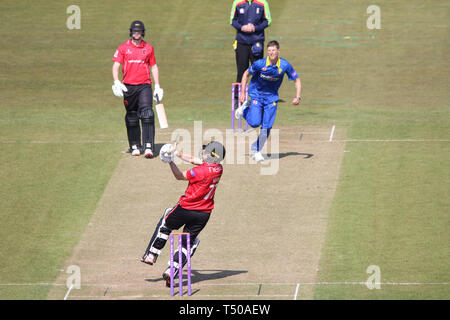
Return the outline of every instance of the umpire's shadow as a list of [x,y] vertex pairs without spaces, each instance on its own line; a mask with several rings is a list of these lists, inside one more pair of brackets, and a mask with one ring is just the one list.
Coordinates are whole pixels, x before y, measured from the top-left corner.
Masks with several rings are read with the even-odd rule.
[[[221,279],[229,277],[248,272],[247,270],[191,270],[191,282],[196,283],[204,281]],[[155,282],[164,281],[163,277],[155,279],[145,279],[145,281],[151,282]],[[183,284],[187,283],[186,277],[186,271],[187,270],[183,269]]]
[[303,156],[304,159],[308,159],[314,156],[313,154],[308,153],[290,152],[285,152],[287,153],[271,154],[269,153],[265,155],[268,157],[268,161],[270,159],[279,159],[290,156]]

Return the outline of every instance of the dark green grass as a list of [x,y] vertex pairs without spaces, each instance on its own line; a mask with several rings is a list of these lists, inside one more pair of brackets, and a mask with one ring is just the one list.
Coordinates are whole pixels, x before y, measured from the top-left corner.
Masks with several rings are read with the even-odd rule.
[[[165,91],[164,101],[171,128],[192,126],[192,120],[203,120],[203,127],[229,125],[230,85],[236,79],[233,47],[234,31],[228,24],[231,1],[197,1],[188,3],[180,0],[136,2],[118,1],[76,1],[82,10],[81,30],[66,30],[66,2],[56,1],[21,1],[0,2],[0,57],[2,69],[0,73],[1,195],[1,222],[0,283],[50,282],[56,277],[87,224],[126,144],[122,102],[112,94],[111,58],[117,46],[127,39],[131,20],[142,19],[148,29],[146,37],[155,47],[161,83]],[[365,9],[372,2],[350,1],[277,1],[270,1],[273,24],[267,31],[267,38],[280,40],[282,56],[292,62],[303,82],[303,99],[300,107],[289,105],[295,91],[293,85],[286,80],[279,93],[285,102],[280,103],[275,126],[333,125],[348,129],[347,139],[449,139],[448,78],[449,67],[448,6],[445,2],[427,1],[378,1],[382,11],[382,30],[367,30]],[[412,143],[373,143],[349,142],[331,215],[319,276],[322,281],[366,281],[365,269],[370,264],[379,264],[383,281],[428,282],[448,281],[448,196],[448,142]],[[316,298],[449,298],[448,287],[400,287],[369,291],[364,287],[317,287]],[[44,299],[49,286],[0,286],[0,298]],[[20,28],[15,27],[15,21],[21,21]]]

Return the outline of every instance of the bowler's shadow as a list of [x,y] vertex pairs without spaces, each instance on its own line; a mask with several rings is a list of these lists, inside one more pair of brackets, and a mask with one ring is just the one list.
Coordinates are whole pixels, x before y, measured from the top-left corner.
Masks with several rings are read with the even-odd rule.
[[204,281],[220,279],[231,277],[240,274],[249,272],[246,270],[193,270],[191,271],[192,277],[192,282],[194,283]]
[[290,156],[303,156],[304,159],[308,159],[314,156],[313,154],[308,153],[290,152],[285,152],[287,153],[271,154],[269,153],[266,155],[268,159],[275,159],[279,158],[279,159]]
[[[196,283],[204,281],[214,280],[226,278],[234,276],[240,274],[249,272],[246,270],[191,270],[191,283]],[[145,279],[145,281],[150,282],[159,282],[165,280],[161,277],[162,278],[150,279]],[[183,270],[183,285],[186,284],[187,286],[186,270]],[[177,278],[174,280],[178,280],[178,276],[174,278]]]

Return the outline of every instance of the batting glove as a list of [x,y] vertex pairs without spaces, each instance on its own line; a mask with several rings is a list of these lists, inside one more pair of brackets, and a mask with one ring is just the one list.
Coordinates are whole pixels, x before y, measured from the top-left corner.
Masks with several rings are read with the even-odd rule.
[[112,85],[112,90],[115,96],[121,98],[119,97],[123,97],[123,92],[127,92],[128,91],[125,85],[119,80],[115,80],[113,86]]
[[154,92],[153,97],[154,100],[158,102],[158,98],[160,102],[163,98],[163,89],[158,85],[160,84],[155,84]]
[[171,151],[173,147],[172,144],[166,144],[162,146],[160,150],[160,158],[163,162],[168,163],[173,161],[175,153]]

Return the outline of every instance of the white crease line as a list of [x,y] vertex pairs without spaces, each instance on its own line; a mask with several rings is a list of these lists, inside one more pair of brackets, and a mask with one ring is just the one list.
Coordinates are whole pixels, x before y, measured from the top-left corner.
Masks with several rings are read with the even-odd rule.
[[[334,125],[328,140],[311,140],[307,141],[308,143],[321,142],[450,142],[450,139],[351,139],[335,140],[334,137],[335,129]],[[126,143],[126,140],[87,140],[83,141],[30,141],[26,142],[18,141],[0,141],[0,144],[91,144],[114,143]],[[301,135],[314,134],[312,133],[306,133],[302,132]],[[329,134],[326,132],[322,133],[316,133],[319,134]],[[284,136],[282,134],[281,138]]]
[[253,286],[251,285],[259,286],[260,284],[263,285],[295,285],[298,283],[267,283],[261,282],[263,283],[215,283],[217,284],[211,283],[206,283],[201,285],[204,286],[241,286],[239,285],[246,286]]
[[36,140],[38,141],[0,141],[1,144],[87,144],[114,143],[121,143],[128,142],[125,140],[89,140],[69,141],[42,141]]
[[[365,285],[367,282],[354,282],[349,281],[345,282],[299,282],[269,283],[260,282],[256,283],[212,283],[198,284],[199,287],[214,286],[258,286],[261,284],[265,286],[269,285],[280,286],[287,285],[285,286],[307,285]],[[380,285],[444,285],[450,285],[450,282],[381,282]],[[64,286],[67,284],[55,283],[3,283],[5,284],[0,284],[0,286]],[[112,284],[83,284],[83,286],[88,287],[115,287],[113,288],[129,287],[128,285]]]
[[72,290],[73,286],[74,285],[71,285],[66,294],[64,298],[64,300],[68,300],[67,299],[69,295],[71,290]]
[[298,293],[300,285],[300,283],[297,283],[297,284],[293,300],[297,300]]
[[[168,295],[132,295],[128,296],[124,295],[118,296],[111,296],[107,297],[103,296],[99,296],[93,295],[94,296],[84,295],[78,295],[76,296],[71,296],[72,299],[77,298],[102,298],[113,299],[134,298],[163,298],[167,299]],[[264,297],[287,297],[292,296],[287,294],[285,295],[207,295],[209,294],[204,295],[194,294],[196,295],[191,297]]]
[[450,140],[448,139],[345,139],[344,142],[450,142]]
[[[404,286],[423,285],[450,285],[450,282],[429,283],[417,282],[410,282],[412,283],[404,282],[382,282],[376,284],[385,285],[395,285]],[[313,283],[300,283],[303,285],[365,285],[368,283],[364,282],[317,282]]]
[[329,141],[332,142],[333,140],[333,138],[336,126],[334,125],[333,125],[330,135]]
[[0,284],[0,286],[54,286],[52,285],[61,286],[65,285],[63,284],[45,283],[3,283],[5,284]]
[[[333,142],[339,143],[339,142],[343,143],[350,142],[388,142],[399,143],[403,142],[408,143],[421,143],[426,142],[424,143],[441,142],[450,142],[450,139],[341,139],[343,140],[337,139],[333,139]],[[305,144],[324,143],[328,143],[330,142],[329,138],[328,140],[305,140]]]
[[[366,282],[353,282],[349,281],[347,282],[307,282],[285,283],[229,283],[207,284],[200,285],[203,286],[249,286],[254,285],[256,286],[261,284],[266,286],[269,285],[292,285],[290,286],[297,285],[354,285],[366,285]],[[381,282],[380,285],[450,285],[450,282]]]

